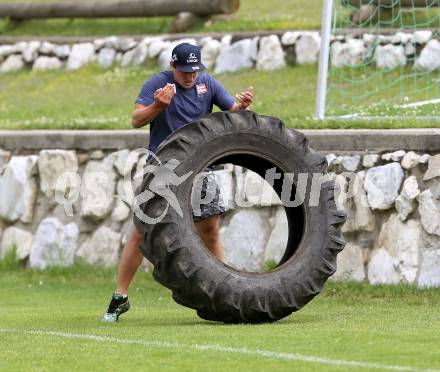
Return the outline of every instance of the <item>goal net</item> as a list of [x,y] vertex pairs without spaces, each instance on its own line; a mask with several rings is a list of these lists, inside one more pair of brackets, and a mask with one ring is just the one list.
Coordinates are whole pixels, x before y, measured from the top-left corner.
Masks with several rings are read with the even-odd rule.
[[434,120],[440,120],[440,0],[324,0],[321,54],[316,114],[318,118],[364,119],[373,118],[416,118]]

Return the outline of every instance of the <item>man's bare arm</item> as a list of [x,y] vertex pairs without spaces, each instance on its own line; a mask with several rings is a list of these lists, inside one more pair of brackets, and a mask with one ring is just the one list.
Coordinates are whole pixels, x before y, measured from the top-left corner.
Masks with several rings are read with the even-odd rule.
[[135,108],[132,115],[132,126],[135,128],[139,128],[151,123],[157,115],[159,115],[163,110],[155,102],[148,106],[145,106],[141,104],[135,104]]
[[140,104],[136,104],[132,116],[132,126],[135,128],[139,128],[144,126],[150,123],[169,105],[174,95],[174,88],[170,85],[168,85],[163,88],[158,89],[154,94],[154,102],[147,106]]

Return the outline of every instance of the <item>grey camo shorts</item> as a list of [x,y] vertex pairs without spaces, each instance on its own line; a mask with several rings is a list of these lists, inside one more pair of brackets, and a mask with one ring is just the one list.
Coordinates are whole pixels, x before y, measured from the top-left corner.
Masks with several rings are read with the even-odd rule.
[[202,172],[196,176],[193,184],[192,201],[193,217],[195,222],[205,219],[214,215],[220,215],[226,211],[220,192],[220,189],[217,183],[215,174],[212,168],[207,168]]

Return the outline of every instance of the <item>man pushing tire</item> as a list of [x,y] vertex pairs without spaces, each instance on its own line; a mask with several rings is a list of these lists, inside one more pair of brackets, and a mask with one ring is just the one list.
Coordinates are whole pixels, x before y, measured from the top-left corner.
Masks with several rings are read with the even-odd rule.
[[[163,71],[146,80],[135,102],[135,106],[132,117],[132,126],[138,129],[150,123],[150,140],[148,150],[154,154],[159,145],[173,132],[184,125],[197,120],[212,112],[214,104],[224,111],[233,111],[244,110],[251,105],[253,97],[252,86],[236,95],[237,103],[227,92],[219,82],[207,74],[199,73],[206,69],[202,62],[200,49],[196,46],[187,43],[183,43],[176,46],[172,51],[170,65],[172,71]],[[106,322],[116,322],[121,314],[129,310],[128,291],[131,282],[143,259],[142,253],[138,248],[144,239],[142,235],[135,226],[124,247],[120,261],[117,288],[113,294],[107,310],[101,319]],[[219,215],[225,211],[217,196],[210,204],[203,206],[201,215],[195,216],[195,225],[200,236],[207,248],[217,257],[221,259],[222,255],[219,239]]]

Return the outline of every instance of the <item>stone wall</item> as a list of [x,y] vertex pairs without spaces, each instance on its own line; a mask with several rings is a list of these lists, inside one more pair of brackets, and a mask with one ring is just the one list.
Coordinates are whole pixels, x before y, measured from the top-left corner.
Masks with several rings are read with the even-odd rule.
[[[70,146],[69,134],[63,146],[61,132],[43,135],[49,148],[36,149],[34,145],[44,141],[34,134],[35,141],[29,142],[29,132],[23,132],[0,141],[0,188],[0,256],[4,256],[12,246],[16,246],[18,259],[30,267],[41,268],[51,265],[68,265],[81,260],[92,264],[112,266],[117,263],[121,250],[132,227],[130,205],[133,195],[130,185],[134,175],[141,169],[143,162],[131,149],[118,149],[122,136],[115,135],[113,141],[106,141],[105,132],[101,132],[100,146],[92,147],[89,134],[77,135],[74,147]],[[337,279],[367,280],[372,283],[409,283],[421,286],[440,286],[440,154],[439,131],[434,130],[424,137],[408,132],[406,141],[399,139],[401,132],[383,134],[400,140],[388,140],[388,146],[395,146],[397,142],[408,145],[408,150],[390,151],[376,148],[381,142],[377,140],[367,144],[364,137],[354,133],[350,140],[343,132],[336,131],[322,135],[310,134],[313,146],[326,152],[331,177],[335,178],[339,186],[336,198],[338,207],[347,211],[348,218],[342,230],[348,244],[338,258]],[[221,237],[226,262],[238,268],[252,271],[259,270],[271,260],[277,261],[282,255],[287,239],[287,221],[280,201],[256,174],[239,167],[228,165],[215,173],[229,211],[222,216]],[[328,145],[337,141],[342,152],[328,151]],[[429,139],[438,139],[430,146]],[[18,138],[24,139],[19,146]],[[422,146],[431,147],[423,151]]]
[[[202,58],[207,68],[217,73],[232,72],[248,68],[256,68],[262,70],[274,70],[289,65],[317,63],[320,47],[320,33],[311,31],[288,31],[282,34],[258,35],[238,40],[232,35],[209,37],[192,36],[178,40],[170,40],[164,37],[154,36],[147,36],[140,40],[134,38],[114,36],[96,39],[85,42],[69,44],[59,44],[48,41],[22,41],[12,44],[0,45],[0,72],[18,71],[23,69],[42,70],[64,69],[75,70],[90,63],[96,63],[105,69],[114,65],[127,66],[142,65],[149,60],[155,61],[163,69],[168,69],[172,48],[180,42],[188,42],[199,45],[202,50]],[[417,69],[431,71],[440,67],[440,42],[430,30],[407,33],[399,32],[392,35],[337,35],[332,38],[332,66],[337,67],[350,66],[373,60],[376,67],[390,69],[403,65],[414,63]]]
[[367,279],[371,284],[385,284],[408,283],[420,286],[440,286],[440,155],[418,154],[412,151],[399,150],[391,153],[345,156],[327,155],[330,171],[335,171],[335,179],[341,190],[336,199],[338,208],[346,210],[347,220],[341,229],[348,244],[338,258],[338,271],[335,278],[361,280]]

